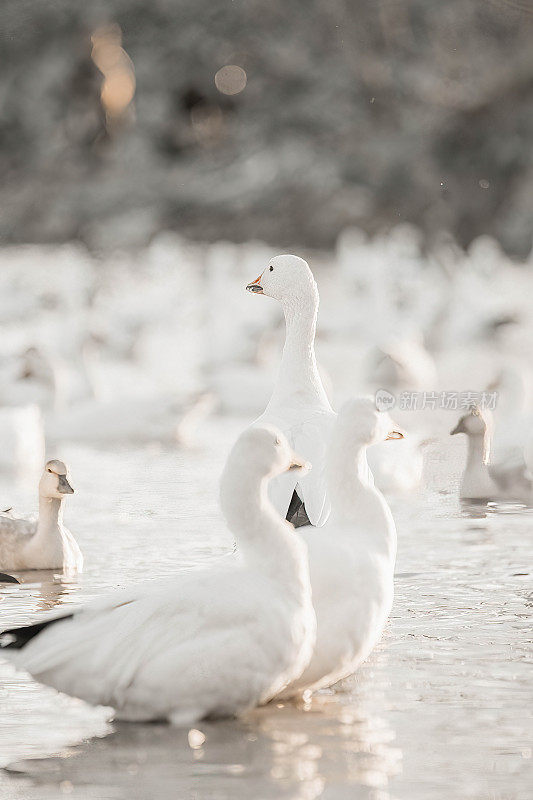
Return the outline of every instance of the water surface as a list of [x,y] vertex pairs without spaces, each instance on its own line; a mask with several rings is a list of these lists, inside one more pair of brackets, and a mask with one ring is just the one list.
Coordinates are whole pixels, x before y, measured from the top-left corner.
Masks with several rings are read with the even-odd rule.
[[[454,798],[524,800],[531,797],[532,774],[531,677],[531,512],[513,506],[497,509],[461,508],[455,498],[462,443],[437,441],[428,452],[426,488],[415,496],[394,499],[392,504],[399,531],[395,606],[382,642],[359,673],[332,690],[317,694],[307,706],[275,705],[255,711],[245,719],[198,725],[206,738],[203,746],[191,747],[187,731],[164,726],[110,723],[108,713],[41,687],[0,660],[0,765],[0,797],[12,800],[159,798],[176,797],[198,800],[277,799],[367,800]],[[0,628],[29,621],[53,606],[76,604],[117,586],[164,576],[223,557],[234,545],[219,519],[216,485],[227,449],[242,423],[236,421],[209,422],[201,445],[188,453],[155,447],[109,451],[70,444],[57,453],[70,463],[76,494],[67,500],[65,520],[76,534],[86,556],[86,572],[78,582],[48,573],[21,573],[25,585],[0,588]],[[17,484],[4,475],[0,480],[0,499],[23,511],[36,508],[34,486]]]

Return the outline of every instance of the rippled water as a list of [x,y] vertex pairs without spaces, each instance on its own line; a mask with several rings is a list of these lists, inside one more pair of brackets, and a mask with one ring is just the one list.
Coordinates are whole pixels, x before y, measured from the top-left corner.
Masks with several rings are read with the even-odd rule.
[[[524,800],[531,797],[532,774],[531,675],[531,512],[513,507],[487,510],[459,508],[455,493],[463,443],[437,441],[428,452],[426,489],[417,496],[393,500],[399,534],[395,606],[385,636],[367,664],[335,690],[317,694],[307,707],[275,706],[260,709],[241,721],[200,724],[206,743],[195,749],[189,745],[188,732],[163,725],[110,724],[104,712],[41,687],[0,661],[0,765],[0,797],[12,800],[155,798],[175,797],[202,800],[289,798],[430,800],[434,798],[475,798]],[[28,621],[57,604],[71,604],[133,581],[161,576],[217,558],[232,549],[232,541],[219,520],[216,485],[225,454],[241,422],[210,422],[201,447],[185,453],[149,448],[109,452],[72,445],[62,447],[60,455],[70,463],[76,494],[67,500],[66,519],[86,554],[86,571],[80,582],[62,582],[58,575],[25,573],[23,586],[0,588],[0,627]],[[34,487],[14,485],[4,478],[0,481],[0,499],[22,510],[35,508]]]

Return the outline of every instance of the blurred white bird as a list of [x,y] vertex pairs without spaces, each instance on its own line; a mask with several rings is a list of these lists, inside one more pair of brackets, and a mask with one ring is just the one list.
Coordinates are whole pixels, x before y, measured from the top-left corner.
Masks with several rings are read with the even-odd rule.
[[467,460],[460,484],[460,496],[463,500],[516,502],[528,505],[533,505],[533,483],[524,464],[517,468],[514,464],[500,465],[496,468],[492,465],[491,452],[493,424],[490,412],[474,406],[468,413],[462,416],[455,428],[451,431],[452,435],[463,433],[468,436],[468,449]]
[[489,472],[491,437],[491,425],[490,416],[477,407],[473,407],[470,411],[462,416],[449,435],[466,434],[468,443],[467,460],[460,484],[460,498],[464,500],[470,500],[487,502],[496,500],[499,493],[498,489]]
[[526,365],[509,359],[489,387],[489,391],[497,391],[497,398],[493,414],[494,426],[492,441],[490,473],[502,491],[514,496],[527,496],[533,493],[533,484],[532,475],[526,463],[525,448],[533,432],[533,421],[531,409],[531,375]]
[[29,476],[41,469],[45,456],[45,447],[44,424],[40,409],[35,405],[24,405],[26,406],[0,407],[0,470],[11,472],[15,471]]

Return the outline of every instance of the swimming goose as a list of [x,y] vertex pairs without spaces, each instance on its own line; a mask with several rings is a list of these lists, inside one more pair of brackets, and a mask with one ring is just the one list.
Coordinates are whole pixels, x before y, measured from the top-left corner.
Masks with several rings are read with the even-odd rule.
[[391,608],[393,597],[393,578],[396,550],[396,529],[389,507],[384,498],[369,477],[366,460],[367,448],[376,443],[404,436],[386,412],[377,412],[373,399],[359,398],[347,402],[339,413],[328,449],[327,477],[332,509],[329,519],[322,530],[306,527],[299,530],[308,547],[313,603],[317,618],[317,641],[309,667],[281,695],[285,697],[331,685],[354,671],[369,654],[380,637]]
[[68,478],[67,466],[60,460],[52,460],[47,462],[39,484],[39,516],[37,522],[14,516],[10,513],[0,513],[0,569],[5,570],[61,569],[67,571],[81,571],[83,564],[83,557],[78,545],[72,535],[64,526],[62,520],[62,502],[65,495],[74,493]]
[[313,464],[312,472],[304,476],[287,475],[271,483],[270,496],[276,509],[297,527],[302,524],[324,525],[329,515],[330,506],[326,485],[325,467],[327,443],[335,417],[317,369],[314,344],[319,301],[318,288],[307,262],[295,255],[281,255],[271,259],[262,274],[246,287],[250,292],[275,298],[282,305],[286,323],[286,337],[280,366],[272,395],[264,412],[253,425],[271,424],[281,429],[293,447]]
[[209,717],[233,716],[268,701],[303,671],[310,658],[315,638],[316,620],[312,606],[306,546],[289,523],[281,519],[268,501],[267,480],[283,471],[303,468],[305,463],[295,456],[283,434],[269,427],[246,430],[232,449],[221,479],[221,507],[240,550],[237,561],[176,575],[174,579],[116,593],[66,618],[16,629],[0,637],[5,655],[41,682],[89,702],[114,707],[119,719],[142,721],[166,719],[182,726]]
[[500,462],[494,466],[491,459],[492,445],[492,418],[490,412],[475,406],[461,418],[450,434],[465,433],[468,437],[468,452],[467,461],[460,485],[460,497],[465,500],[515,502],[533,506],[533,480],[524,461],[519,463],[510,461],[504,465]]
[[499,490],[492,478],[489,470],[491,439],[491,430],[490,417],[480,408],[475,406],[459,419],[458,423],[450,433],[452,436],[463,432],[468,438],[468,452],[466,465],[460,482],[460,498],[464,500],[484,501],[495,500],[499,494]]

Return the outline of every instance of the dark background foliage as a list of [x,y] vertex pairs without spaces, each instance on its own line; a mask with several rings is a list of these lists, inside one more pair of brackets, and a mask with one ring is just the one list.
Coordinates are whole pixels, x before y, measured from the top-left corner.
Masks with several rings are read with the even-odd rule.
[[[330,246],[346,224],[357,224],[372,233],[405,220],[420,225],[428,239],[447,229],[465,246],[481,233],[492,233],[509,253],[523,257],[530,251],[533,216],[533,4],[528,0],[132,0],[2,0],[0,97],[1,241],[60,241],[79,237],[91,247],[142,244],[161,228],[172,228],[201,239],[228,238],[239,241],[257,237],[279,245]],[[101,104],[102,75],[91,57],[91,33],[114,22],[135,70],[136,94],[125,112],[111,124]],[[217,91],[213,76],[225,64],[237,64],[247,72],[247,87],[230,97]]]

